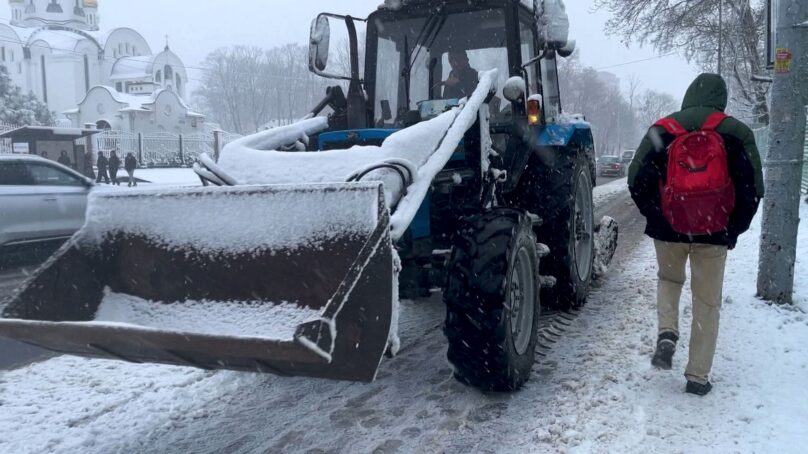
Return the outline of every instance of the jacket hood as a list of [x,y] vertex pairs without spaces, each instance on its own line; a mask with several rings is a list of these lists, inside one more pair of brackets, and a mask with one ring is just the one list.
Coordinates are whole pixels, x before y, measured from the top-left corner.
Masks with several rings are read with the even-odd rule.
[[716,74],[705,73],[698,76],[690,86],[685,95],[682,106],[682,110],[694,107],[709,107],[724,111],[727,106],[728,93],[726,83],[722,77]]

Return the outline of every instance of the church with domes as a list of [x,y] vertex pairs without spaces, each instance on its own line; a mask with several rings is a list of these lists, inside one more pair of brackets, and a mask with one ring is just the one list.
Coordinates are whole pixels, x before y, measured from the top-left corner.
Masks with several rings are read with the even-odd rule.
[[187,134],[202,130],[204,116],[192,111],[185,102],[188,75],[181,59],[166,46],[159,52],[154,52],[142,35],[133,29],[124,27],[101,31],[98,0],[10,0],[11,20],[7,23],[0,22],[0,64],[6,67],[13,82],[27,92],[32,92],[64,121],[68,120],[76,127],[91,123],[99,128],[139,132],[161,131]]

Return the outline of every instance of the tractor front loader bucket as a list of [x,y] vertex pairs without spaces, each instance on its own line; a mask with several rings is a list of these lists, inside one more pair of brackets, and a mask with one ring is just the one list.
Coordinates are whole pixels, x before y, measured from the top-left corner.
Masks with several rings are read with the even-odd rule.
[[379,183],[355,183],[296,186],[250,186],[92,195],[85,226],[20,288],[0,317],[0,336],[75,355],[189,366],[210,369],[227,369],[372,382],[387,345],[395,296],[393,254],[388,213]]

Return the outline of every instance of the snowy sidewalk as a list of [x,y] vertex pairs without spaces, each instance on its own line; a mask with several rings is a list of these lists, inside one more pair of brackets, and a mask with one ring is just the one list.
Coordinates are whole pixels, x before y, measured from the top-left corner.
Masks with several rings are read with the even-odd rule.
[[[770,452],[789,453],[805,452],[808,441],[808,317],[808,225],[800,224],[795,307],[773,307],[755,298],[760,221],[759,216],[729,256],[717,354],[711,379],[715,387],[711,394],[703,398],[685,394],[683,371],[686,364],[691,320],[690,290],[686,287],[682,301],[681,338],[671,372],[655,370],[649,365],[656,335],[655,300],[655,258],[652,241],[646,238],[631,260],[612,269],[607,283],[592,295],[593,304],[580,319],[580,333],[554,360],[566,365],[553,375],[554,388],[550,414],[537,421],[536,438],[538,452],[565,450],[576,452]],[[801,207],[801,219],[808,219],[808,204]]]

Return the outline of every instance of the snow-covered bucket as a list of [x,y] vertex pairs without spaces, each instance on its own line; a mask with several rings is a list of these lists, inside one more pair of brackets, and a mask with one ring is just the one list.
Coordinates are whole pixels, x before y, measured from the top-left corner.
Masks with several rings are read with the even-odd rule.
[[210,369],[228,369],[365,381],[373,380],[388,341],[396,289],[389,217],[380,183],[252,186],[182,189],[165,193],[155,190],[94,195],[90,200],[86,225],[28,280],[2,313],[0,335],[62,352],[84,356],[184,365]]

